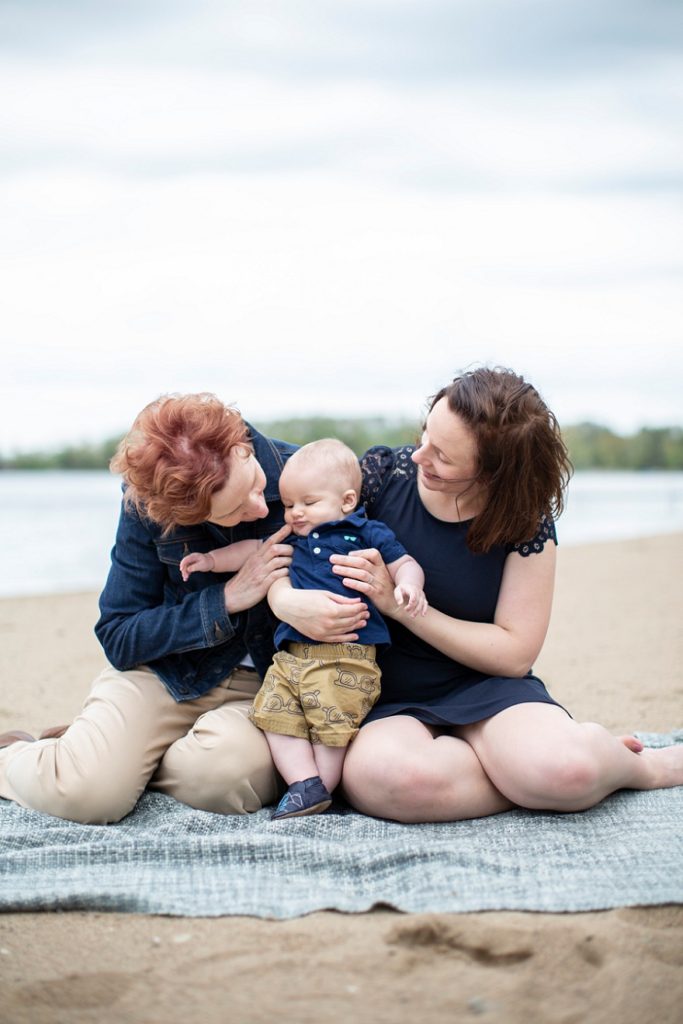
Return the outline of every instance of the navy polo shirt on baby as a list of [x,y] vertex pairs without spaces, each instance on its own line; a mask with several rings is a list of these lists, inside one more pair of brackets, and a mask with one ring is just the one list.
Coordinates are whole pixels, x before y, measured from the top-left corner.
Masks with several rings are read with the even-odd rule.
[[[370,548],[376,548],[387,565],[408,554],[388,526],[374,520],[368,520],[363,507],[359,508],[344,519],[318,525],[305,537],[289,536],[285,542],[294,546],[292,562],[289,568],[289,578],[293,588],[311,590],[328,590],[346,597],[361,596],[368,606],[370,616],[364,628],[359,631],[359,642],[367,645],[389,644],[389,634],[385,623],[374,605],[362,595],[344,586],[341,577],[332,572],[331,554],[347,554]],[[311,642],[308,638],[286,623],[281,623],[275,634],[275,645],[279,650],[286,641]]]

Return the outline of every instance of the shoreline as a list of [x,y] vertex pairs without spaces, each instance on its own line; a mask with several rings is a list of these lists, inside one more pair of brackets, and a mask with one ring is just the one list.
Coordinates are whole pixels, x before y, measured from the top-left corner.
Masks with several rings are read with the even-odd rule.
[[[641,533],[625,536],[591,537],[590,539],[568,540],[563,537],[562,530],[562,524],[560,522],[558,551],[574,550],[578,548],[597,547],[621,544],[631,545],[644,541],[660,538],[668,538],[675,542],[676,537],[683,536],[683,527],[655,532]],[[52,584],[46,584],[46,589],[24,590],[4,593],[2,589],[2,582],[0,578],[0,605],[4,602],[18,600],[49,598],[55,599],[93,595],[99,596],[106,579],[106,570],[100,581],[91,585],[80,585],[64,589],[48,589]]]
[[[96,1020],[102,1024],[181,1024],[191,1015],[211,1024],[283,1021],[323,1024],[354,1015],[361,1024],[438,1024],[484,1018],[498,1024],[641,1023],[678,1024],[683,996],[683,906],[673,905],[568,914],[495,912],[459,914],[400,914],[380,907],[359,916],[325,912],[280,922],[241,917],[177,918],[80,912],[9,914],[0,916],[0,981],[5,1021],[38,1024],[75,1024]],[[683,580],[678,570],[683,552],[683,532],[636,539],[559,547],[556,598],[548,638],[535,669],[555,696],[577,719],[598,720],[612,730],[663,732],[683,725]],[[20,727],[32,732],[68,720],[77,713],[91,681],[105,661],[92,629],[97,617],[97,592],[0,598],[0,669],[4,686],[0,702],[0,730]]]

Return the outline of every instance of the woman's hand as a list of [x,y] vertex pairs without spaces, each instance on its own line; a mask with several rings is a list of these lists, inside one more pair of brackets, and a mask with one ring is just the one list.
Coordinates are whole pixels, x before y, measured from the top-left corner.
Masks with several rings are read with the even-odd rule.
[[344,585],[359,592],[370,599],[382,614],[394,617],[400,610],[394,595],[395,585],[378,550],[373,548],[356,552],[352,555],[332,555],[330,559],[334,574],[342,577]]
[[292,558],[292,546],[280,542],[291,533],[291,526],[285,525],[262,544],[245,562],[241,569],[225,585],[224,591],[227,613],[242,611],[252,607],[264,598],[272,584],[277,580],[287,575]]
[[312,640],[319,643],[347,643],[362,639],[362,630],[369,616],[367,606],[360,597],[345,597],[328,591],[292,589],[288,581],[280,581],[270,589],[268,597],[269,603],[276,616]]

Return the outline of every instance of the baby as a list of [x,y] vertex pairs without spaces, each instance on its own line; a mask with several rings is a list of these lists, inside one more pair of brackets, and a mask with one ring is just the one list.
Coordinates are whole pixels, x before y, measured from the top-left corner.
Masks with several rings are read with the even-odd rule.
[[[277,652],[254,702],[251,718],[265,733],[275,765],[289,786],[272,816],[274,820],[326,811],[341,776],[345,750],[380,694],[380,671],[375,659],[376,646],[389,643],[389,631],[377,610],[367,601],[370,616],[362,632],[363,643],[317,643],[283,622],[274,633]],[[409,615],[426,614],[423,571],[384,524],[366,518],[363,508],[357,508],[362,476],[356,456],[345,444],[332,438],[306,444],[288,459],[279,482],[285,520],[292,528],[293,557],[288,576],[272,585],[324,590],[350,596],[340,577],[331,571],[330,554],[347,554],[369,548],[378,549],[395,584],[394,599]],[[185,580],[194,571],[236,572],[260,542],[244,541],[203,554],[195,553],[186,556],[179,565]]]

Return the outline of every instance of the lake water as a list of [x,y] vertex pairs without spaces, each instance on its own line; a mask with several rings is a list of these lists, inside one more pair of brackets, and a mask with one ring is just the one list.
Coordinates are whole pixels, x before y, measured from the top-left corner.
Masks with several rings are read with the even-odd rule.
[[[2,570],[0,577],[0,596],[99,590],[106,576],[120,505],[120,481],[106,472],[6,472],[0,472],[0,534],[3,539]],[[570,485],[567,509],[557,526],[561,545],[569,545],[683,531],[683,472],[640,473],[577,471]]]

